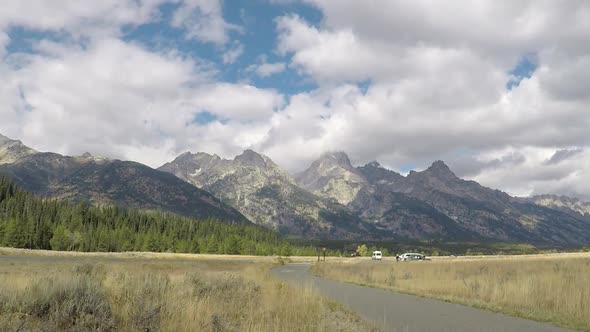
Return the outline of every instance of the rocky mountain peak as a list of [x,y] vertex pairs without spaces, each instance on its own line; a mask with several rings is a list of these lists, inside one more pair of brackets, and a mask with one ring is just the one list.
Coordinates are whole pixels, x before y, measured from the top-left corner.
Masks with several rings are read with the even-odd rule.
[[356,173],[357,171],[352,165],[346,153],[342,152],[329,152],[321,155],[320,158],[314,161],[309,168],[302,173],[298,175],[298,181],[305,187],[314,182],[317,182],[319,177],[342,177],[343,174]]
[[204,152],[200,152],[194,153],[188,151],[178,156],[173,162],[190,163],[199,163],[208,162],[214,160],[220,160],[221,158],[215,154],[213,155]]
[[444,162],[440,160],[434,162],[431,166],[421,173],[425,173],[436,177],[442,179],[453,179],[457,178],[456,176]]
[[8,141],[12,141],[9,138],[1,134],[0,135],[0,144],[2,144]]
[[352,169],[353,167],[347,154],[341,151],[335,152],[329,152],[322,154],[318,160],[319,166],[337,167],[341,167],[347,169]]
[[222,161],[220,157],[215,154],[211,155],[203,152],[193,153],[189,151],[180,155],[172,161],[160,167],[159,170],[171,173],[184,180],[200,188],[206,184],[207,177],[206,174],[209,170],[218,166]]
[[0,146],[7,145],[25,145],[19,140],[14,140],[1,134],[0,135]]
[[93,157],[92,154],[88,153],[90,152],[86,152],[82,154],[81,157],[87,158],[91,158]]
[[370,162],[365,165],[366,168],[383,168],[379,162],[375,160]]
[[399,185],[399,182],[405,179],[402,175],[386,168],[381,165],[376,161],[372,161],[363,166],[357,168],[372,185],[378,184]]
[[21,158],[30,155],[38,152],[26,146],[19,140],[14,140],[0,134],[0,164],[7,164],[12,163]]
[[177,159],[181,159],[192,158],[194,156],[192,152],[191,151],[187,151],[183,153],[176,158]]
[[250,149],[246,149],[242,154],[238,155],[234,158],[234,162],[236,162],[244,166],[248,166],[262,168],[266,168],[266,161],[264,157],[260,154]]
[[367,185],[367,181],[360,171],[353,167],[346,153],[342,152],[331,152],[322,154],[320,158],[312,163],[312,165],[305,171],[297,176],[297,183],[303,188],[321,196],[334,199],[341,204],[345,205],[351,202],[356,196],[359,191]]

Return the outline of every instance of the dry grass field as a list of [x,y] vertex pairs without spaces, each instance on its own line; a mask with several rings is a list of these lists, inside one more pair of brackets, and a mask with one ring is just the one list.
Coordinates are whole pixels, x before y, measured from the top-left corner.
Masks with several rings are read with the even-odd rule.
[[518,256],[483,258],[448,258],[419,262],[398,262],[394,260],[374,261],[363,259],[350,259],[346,262],[329,262],[315,265],[312,269],[315,274],[328,278],[399,291],[478,307],[585,331],[590,331],[590,254],[577,254]]
[[340,307],[321,298],[310,289],[294,287],[274,279],[268,270],[280,263],[276,257],[241,257],[152,254],[69,254],[8,249],[0,249],[0,331],[233,331],[349,331],[370,330],[368,325]]

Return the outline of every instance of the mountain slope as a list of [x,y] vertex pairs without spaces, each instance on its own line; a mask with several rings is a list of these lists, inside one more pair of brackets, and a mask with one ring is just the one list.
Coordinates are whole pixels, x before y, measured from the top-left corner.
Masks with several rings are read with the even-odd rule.
[[0,134],[0,164],[6,164],[14,162],[19,159],[26,156],[36,153],[36,151],[26,146],[21,142],[17,140],[13,140]]
[[161,210],[197,218],[206,218],[211,217],[229,222],[248,222],[244,216],[233,208],[223,203],[207,192],[194,187],[169,174],[155,170],[138,163],[85,156],[79,157],[72,157],[51,153],[33,153],[22,157],[14,162],[0,165],[0,174],[8,175],[21,187],[36,194],[62,198],[74,201],[87,201],[97,204],[115,204],[138,209]]
[[580,219],[556,210],[544,208],[514,198],[505,193],[482,186],[474,181],[467,181],[459,178],[441,161],[437,161],[429,168],[421,172],[411,172],[405,179],[400,179],[393,185],[386,184],[375,186],[375,191],[400,192],[426,203],[455,221],[462,228],[478,234],[483,237],[492,239],[510,241],[542,242],[560,244],[568,244],[573,243],[580,244],[589,242],[590,230],[590,224]]
[[313,194],[297,186],[292,178],[269,158],[247,149],[232,160],[222,159],[215,155],[184,153],[171,162],[164,165],[159,169],[173,174],[197,187],[210,191],[225,202],[231,204],[256,223],[279,231],[284,234],[311,237],[352,238],[371,237],[373,226],[365,224],[362,220],[342,206],[332,201]]

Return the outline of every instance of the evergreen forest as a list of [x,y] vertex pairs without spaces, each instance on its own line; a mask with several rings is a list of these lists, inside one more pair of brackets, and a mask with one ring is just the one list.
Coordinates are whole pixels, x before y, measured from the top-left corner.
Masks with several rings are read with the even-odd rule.
[[315,255],[314,247],[294,247],[277,233],[252,224],[235,223],[224,223],[213,219],[197,220],[162,212],[133,210],[115,206],[94,207],[86,203],[75,204],[70,202],[37,197],[19,188],[8,178],[0,176],[0,246],[20,248],[88,252],[113,252],[136,251],[194,253],[265,255]]

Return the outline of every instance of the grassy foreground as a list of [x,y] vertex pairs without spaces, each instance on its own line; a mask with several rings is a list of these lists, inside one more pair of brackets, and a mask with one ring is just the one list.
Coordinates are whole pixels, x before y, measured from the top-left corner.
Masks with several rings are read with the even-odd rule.
[[590,331],[590,254],[573,255],[515,256],[507,258],[469,259],[444,259],[421,262],[410,262],[351,260],[347,263],[342,261],[315,265],[312,269],[315,274],[332,279],[383,288],[460,303],[554,324],[579,330]]
[[215,259],[211,256],[195,259],[195,255],[159,257],[153,254],[139,257],[113,254],[91,255],[50,255],[43,253],[36,255],[19,255],[12,250],[3,249],[0,253],[0,331],[248,331],[349,331],[370,330],[366,324],[340,307],[321,298],[310,289],[293,287],[274,279],[268,270],[278,262],[268,259]]

